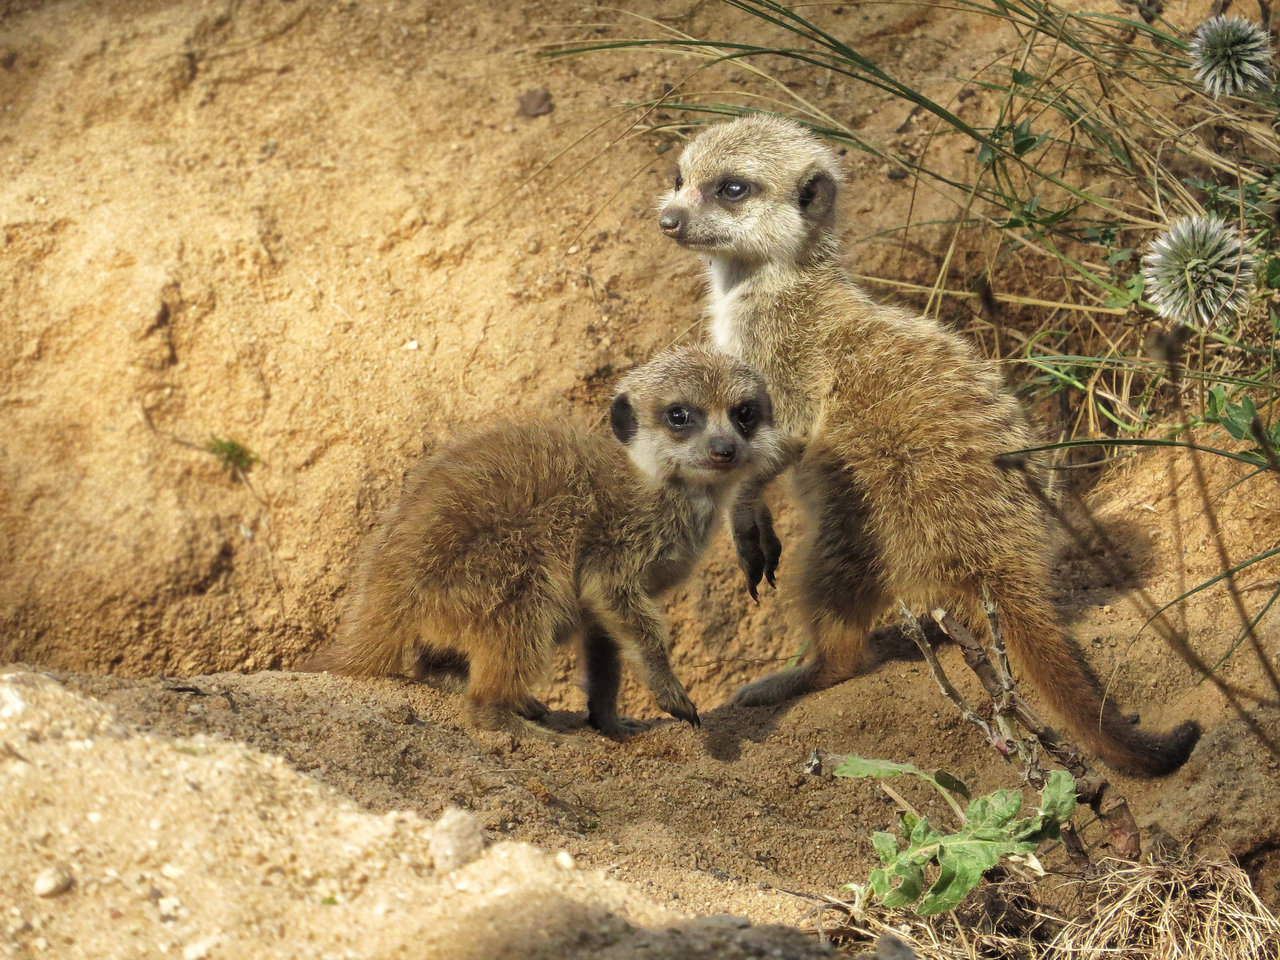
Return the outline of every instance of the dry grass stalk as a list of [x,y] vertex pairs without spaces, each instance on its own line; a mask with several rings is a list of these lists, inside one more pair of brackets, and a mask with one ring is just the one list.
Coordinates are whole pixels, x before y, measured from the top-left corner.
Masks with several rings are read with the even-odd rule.
[[[1256,897],[1246,873],[1234,863],[1207,859],[1189,859],[1175,862],[1135,864],[1104,859],[1095,874],[1059,889],[1080,906],[1080,914],[1071,920],[1025,902],[1029,885],[1013,881],[987,885],[984,906],[974,910],[967,901],[958,911],[927,918],[873,906],[858,918],[849,905],[828,899],[822,912],[842,912],[842,924],[818,923],[819,932],[848,946],[872,942],[887,930],[904,940],[921,960],[1213,960],[1280,960],[1280,920]],[[1005,916],[993,917],[992,905],[1004,899],[1010,906]]]
[[1084,915],[1067,924],[1049,945],[1053,955],[1067,960],[1092,960],[1104,957],[1118,960],[1276,960],[1280,955],[1280,920],[1256,897],[1246,873],[1236,864],[1206,859],[1164,864],[1135,865],[1108,861],[1106,873],[1087,882],[1089,905]]

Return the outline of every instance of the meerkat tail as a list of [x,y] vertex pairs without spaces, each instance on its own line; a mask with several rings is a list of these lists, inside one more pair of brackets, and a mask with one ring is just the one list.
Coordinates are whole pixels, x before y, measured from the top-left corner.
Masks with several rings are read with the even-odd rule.
[[1052,606],[1046,596],[1018,595],[1007,581],[994,596],[1007,646],[1023,672],[1074,732],[1113,769],[1138,777],[1158,777],[1169,774],[1184,764],[1200,737],[1200,726],[1194,721],[1188,721],[1163,734],[1138,729],[1105,692],[1078,649],[1064,633],[1051,612]]
[[339,626],[338,634],[297,669],[303,672],[328,672],[351,676],[370,677],[403,674],[412,653],[414,634],[383,605],[365,602],[357,604]]

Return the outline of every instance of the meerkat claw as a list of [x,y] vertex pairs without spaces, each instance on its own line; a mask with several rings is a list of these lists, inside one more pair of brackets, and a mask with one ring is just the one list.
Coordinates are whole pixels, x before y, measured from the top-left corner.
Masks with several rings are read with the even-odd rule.
[[761,546],[762,538],[760,528],[754,520],[743,521],[739,513],[735,512],[732,534],[739,566],[746,577],[748,590],[753,600],[759,602],[758,585],[768,572],[768,559]]
[[782,545],[773,528],[771,513],[767,507],[762,506],[757,521],[760,545],[764,560],[763,573],[765,579],[771,587],[776,589],[775,575],[781,559]]
[[665,712],[674,717],[687,722],[694,727],[700,727],[701,723],[696,707],[683,691],[678,691],[678,697],[676,691],[659,701],[659,705]]

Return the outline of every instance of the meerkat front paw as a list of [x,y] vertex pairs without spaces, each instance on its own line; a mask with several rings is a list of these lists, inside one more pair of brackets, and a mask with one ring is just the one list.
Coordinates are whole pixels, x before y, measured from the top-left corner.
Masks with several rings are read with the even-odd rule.
[[740,568],[747,578],[748,589],[752,599],[758,602],[758,586],[762,579],[766,579],[771,587],[775,587],[775,574],[781,557],[781,543],[774,530],[770,510],[762,504],[758,507],[744,504],[734,510],[731,522],[732,534]]
[[667,686],[655,692],[655,698],[660,708],[670,715],[687,722],[692,726],[699,727],[701,723],[696,707],[681,686],[677,683]]

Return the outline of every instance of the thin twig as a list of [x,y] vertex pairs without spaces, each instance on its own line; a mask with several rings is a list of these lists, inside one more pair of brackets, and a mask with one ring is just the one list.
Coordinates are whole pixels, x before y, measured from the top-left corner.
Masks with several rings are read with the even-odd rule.
[[943,693],[957,708],[963,717],[981,730],[986,738],[1002,755],[1007,756],[1013,751],[1013,745],[1005,741],[1004,737],[973,709],[948,679],[918,620],[900,599],[897,606],[904,623],[904,632],[916,643],[928,665],[931,674]]

